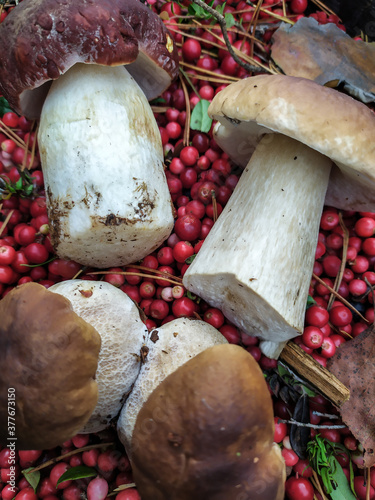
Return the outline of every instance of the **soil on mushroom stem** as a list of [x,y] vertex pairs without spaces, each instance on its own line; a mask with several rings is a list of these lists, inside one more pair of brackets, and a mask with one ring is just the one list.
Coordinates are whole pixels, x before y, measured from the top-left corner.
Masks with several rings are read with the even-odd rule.
[[[83,268],[80,264],[55,257],[50,241],[44,187],[35,135],[35,125],[10,111],[0,102],[2,118],[0,141],[0,297],[4,297],[15,286],[35,280],[48,288],[51,284],[78,276],[87,280],[102,279],[120,288],[138,303],[145,313],[147,327],[151,329],[181,316],[200,317],[218,328],[229,342],[239,344],[254,356],[264,370],[271,372],[276,364],[262,355],[256,339],[249,337],[227,321],[220,311],[187,292],[182,286],[181,279],[235,188],[241,173],[220,149],[212,138],[212,131],[185,130],[187,103],[193,111],[200,99],[209,100],[231,81],[248,76],[247,72],[232,59],[221,41],[219,50],[214,44],[218,41],[210,31],[209,21],[194,27],[194,34],[199,40],[189,37],[193,30],[185,29],[170,20],[169,24],[181,49],[182,67],[194,88],[186,81],[186,93],[179,82],[173,83],[155,104],[155,114],[159,127],[165,153],[166,175],[177,215],[175,229],[163,246],[144,259],[125,268],[109,268],[107,274],[93,274],[96,270]],[[341,344],[360,334],[374,318],[373,297],[368,285],[375,285],[375,213],[341,212],[327,206],[322,217],[314,271],[310,286],[311,307],[307,310],[304,334],[295,341],[323,366]],[[102,433],[75,437],[53,450],[17,452],[14,457],[14,490],[7,483],[10,477],[9,448],[0,449],[0,493],[3,500],[18,500],[55,499],[77,500],[85,495],[91,500],[102,500],[116,488],[134,483],[129,462],[113,431],[109,430]],[[305,459],[298,458],[290,443],[290,425],[279,421],[289,420],[295,409],[295,401],[272,394],[275,418],[275,441],[279,443],[289,467],[286,495],[290,500],[320,498],[312,471]],[[285,3],[286,12],[280,12],[280,3],[264,0],[259,22],[267,22],[267,29],[261,31],[264,45],[252,45],[251,38],[237,29],[230,29],[231,41],[236,48],[247,54],[253,54],[255,60],[267,63],[270,39],[279,22],[273,15],[286,15],[294,20],[304,14],[313,16],[321,23],[333,22],[339,24],[338,18],[318,10],[313,2],[295,0]],[[354,487],[358,499],[366,499],[366,487],[371,499],[375,497],[375,470],[371,469],[369,486],[364,486],[364,474],[360,466],[361,446],[346,428],[334,430],[311,429],[311,439],[319,432],[333,441],[339,442],[348,450],[355,476]],[[255,9],[243,1],[229,0],[224,8],[247,30]],[[53,464],[41,469],[36,494],[20,471],[74,451],[58,465]],[[335,411],[321,396],[310,396],[310,422],[316,426],[325,421],[321,413],[337,415]],[[96,476],[65,481],[56,489],[57,476],[64,470],[84,465],[93,468]],[[189,2],[173,3],[153,1],[150,7],[158,13],[162,10],[173,16],[186,15]],[[333,287],[342,262],[344,250],[348,250],[341,283],[337,290],[340,296],[334,300],[325,284]],[[138,500],[139,496],[135,488],[131,487],[116,494],[119,500]],[[14,6],[10,4],[0,5],[0,23],[4,20]],[[349,233],[349,245],[345,248],[343,226]],[[342,462],[343,472],[349,475],[349,463]],[[86,446],[95,446],[90,450],[80,449]],[[216,26],[213,32],[220,34]]]

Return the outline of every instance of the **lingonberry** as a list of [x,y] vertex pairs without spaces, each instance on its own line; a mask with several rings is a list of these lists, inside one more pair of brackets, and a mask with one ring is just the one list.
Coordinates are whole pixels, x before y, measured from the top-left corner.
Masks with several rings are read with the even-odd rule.
[[141,500],[141,498],[137,490],[132,488],[130,488],[125,490],[124,490],[117,494],[115,498],[115,500]]
[[329,315],[330,319],[330,321],[334,326],[341,327],[348,324],[352,321],[353,317],[352,313],[349,308],[343,305],[338,305],[337,307],[331,308]]
[[189,38],[183,43],[182,48],[182,52],[184,59],[188,62],[193,62],[200,58],[202,49],[201,44],[197,40]]
[[72,484],[71,480],[64,481],[58,484],[57,483],[59,479],[70,467],[70,465],[65,462],[60,462],[54,466],[51,471],[49,476],[52,486],[58,489],[58,490],[63,489]]
[[291,449],[286,448],[284,447],[281,452],[285,462],[285,465],[288,467],[292,467],[298,462],[299,458],[297,454]]
[[185,262],[187,258],[191,257],[194,253],[194,249],[192,245],[189,241],[180,241],[174,246],[173,251],[173,257],[176,261],[181,263]]
[[292,476],[287,479],[285,484],[285,488],[286,498],[289,500],[313,500],[314,496],[314,489],[311,483],[307,478],[301,477]]
[[324,338],[323,334],[321,330],[315,326],[307,326],[304,330],[302,336],[302,340],[305,345],[309,348],[313,349],[321,347],[323,342]]
[[361,217],[355,224],[354,229],[357,235],[362,238],[367,238],[373,236],[375,233],[375,219],[371,217]]
[[108,483],[104,478],[100,477],[95,477],[97,478],[92,479],[88,485],[87,490],[87,500],[104,500],[108,493],[109,487]]
[[202,224],[198,218],[192,214],[187,214],[182,217],[177,219],[175,223],[175,231],[177,235],[181,240],[192,241],[198,239],[201,229]]
[[[208,323],[214,327],[218,329],[223,326],[225,319],[224,315],[223,314],[219,309],[215,308],[210,308],[205,311],[205,312],[203,317],[204,321]],[[237,335],[238,340],[239,342],[239,331]]]
[[14,498],[16,500],[38,500],[38,498],[34,491],[34,489],[30,486],[25,488],[24,488],[19,491]]

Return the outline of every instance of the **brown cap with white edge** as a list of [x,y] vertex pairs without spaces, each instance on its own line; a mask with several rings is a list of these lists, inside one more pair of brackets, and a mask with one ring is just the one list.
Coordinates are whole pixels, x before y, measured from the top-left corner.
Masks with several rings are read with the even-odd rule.
[[231,85],[217,95],[211,104],[208,111],[211,117],[219,122],[215,130],[215,139],[237,164],[245,167],[258,142],[264,134],[275,132],[291,137],[330,158],[335,164],[332,170],[325,204],[348,210],[375,211],[375,115],[366,105],[334,89],[322,86],[310,80],[282,75],[259,75],[238,82]]
[[95,378],[101,342],[100,336],[96,329],[75,313],[68,299],[51,292],[38,283],[27,283],[15,288],[0,301],[0,364],[2,368],[0,376],[0,443],[5,446],[9,437],[15,437],[17,449],[48,449],[59,445],[76,434],[89,419],[97,403],[98,395],[98,387]]
[[161,94],[178,75],[178,62],[177,49],[161,19],[139,0],[82,0],[75,2],[64,0],[24,0],[9,15],[0,26],[0,45],[2,49],[2,56],[0,60],[0,91],[7,99],[14,110],[32,119],[38,119],[45,98],[51,83],[77,63],[97,64],[106,66],[127,65],[127,69],[150,100]]
[[323,206],[328,203],[339,208],[362,210],[375,210],[375,115],[363,104],[335,90],[321,86],[310,80],[279,75],[260,75],[231,84],[214,98],[208,110],[211,117],[219,121],[215,128],[215,140],[235,162],[245,168],[231,198],[184,276],[184,285],[212,305],[221,309],[227,318],[248,334],[261,338],[261,350],[270,357],[277,358],[287,341],[303,331],[304,318]]

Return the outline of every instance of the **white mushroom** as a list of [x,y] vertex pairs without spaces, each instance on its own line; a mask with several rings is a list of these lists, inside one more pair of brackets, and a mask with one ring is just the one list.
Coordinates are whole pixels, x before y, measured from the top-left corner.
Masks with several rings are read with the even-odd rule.
[[163,153],[159,131],[154,117],[145,95],[124,67],[105,68],[100,66],[77,64],[53,83],[43,106],[38,136],[51,224],[51,237],[58,255],[90,266],[101,267],[123,265],[139,260],[157,248],[169,235],[173,226],[172,206],[163,168]]
[[52,244],[60,257],[75,260],[84,265],[102,267],[123,265],[142,258],[154,250],[168,237],[173,226],[173,210],[164,172],[162,144],[158,128],[148,101],[162,94],[178,75],[178,57],[177,48],[163,22],[149,7],[138,0],[81,0],[77,2],[38,0],[21,2],[0,26],[0,45],[3,49],[0,64],[0,90],[15,111],[33,120],[41,117],[38,138],[45,183]]
[[239,164],[246,167],[232,196],[183,278],[184,285],[212,305],[221,309],[227,318],[247,333],[262,338],[261,350],[270,357],[277,358],[287,340],[296,336],[303,330],[305,309],[317,242],[320,220],[330,176],[332,160],[335,164],[328,191],[328,201],[337,202],[340,189],[345,195],[338,207],[368,210],[374,207],[375,181],[375,116],[366,106],[335,90],[320,86],[312,81],[280,75],[260,75],[230,85],[216,96],[209,108],[209,114],[220,122],[216,128],[216,141]]
[[118,434],[130,457],[131,454],[131,440],[134,427],[139,411],[155,388],[170,374],[190,359],[211,346],[228,343],[226,339],[212,326],[202,321],[186,318],[179,318],[153,330],[148,338],[147,345],[149,349],[145,362],[142,366],[140,373],[129,396],[126,401],[120,414],[117,426]]
[[112,419],[116,417],[120,411],[124,401],[139,373],[141,365],[140,360],[140,352],[146,338],[147,330],[140,318],[139,311],[136,305],[124,292],[108,283],[83,280],[69,280],[50,286],[49,291],[59,294],[69,299],[74,312],[95,328],[101,337],[101,346],[96,374],[96,381],[98,385],[98,402],[89,420],[81,431],[85,433],[97,432],[106,428]]

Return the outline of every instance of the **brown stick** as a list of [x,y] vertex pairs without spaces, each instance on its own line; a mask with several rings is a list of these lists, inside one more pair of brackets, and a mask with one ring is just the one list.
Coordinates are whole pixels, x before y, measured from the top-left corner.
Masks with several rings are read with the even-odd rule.
[[284,348],[280,356],[280,360],[286,364],[302,378],[312,385],[325,397],[331,401],[333,405],[339,408],[343,403],[349,399],[350,395],[349,389],[336,378],[331,372],[321,365],[295,343],[290,340]]

